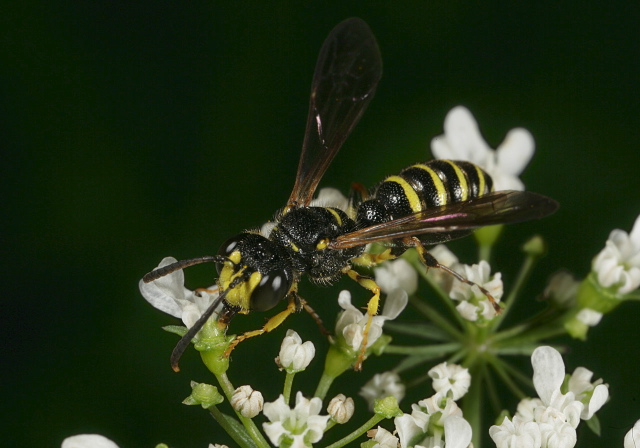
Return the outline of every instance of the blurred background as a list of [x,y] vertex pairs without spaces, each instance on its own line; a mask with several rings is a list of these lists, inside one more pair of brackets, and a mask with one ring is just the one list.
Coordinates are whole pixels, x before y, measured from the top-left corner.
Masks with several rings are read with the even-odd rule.
[[[216,6],[215,2],[170,5],[153,2],[22,2],[3,7],[0,46],[1,250],[4,263],[2,289],[2,392],[5,412],[0,424],[4,446],[58,446],[65,436],[93,431],[110,437],[122,447],[151,447],[162,441],[174,447],[200,447],[229,441],[204,410],[179,404],[190,393],[189,380],[213,382],[193,350],[187,352],[178,375],[170,370],[168,357],[177,339],[159,328],[178,321],[151,308],[138,294],[137,280],[168,254],[180,259],[216,253],[219,245],[237,231],[262,224],[285,202],[292,187],[305,125],[312,72],[320,46],[333,26],[352,15],[365,19],[377,37],[384,62],[384,74],[373,102],[322,182],[347,192],[352,180],[372,185],[409,164],[429,158],[429,140],[441,133],[445,114],[456,105],[466,105],[475,116],[487,141],[495,148],[511,128],[522,126],[533,132],[538,150],[522,178],[528,189],[551,196],[562,204],[559,213],[543,221],[508,227],[494,255],[508,285],[522,259],[518,247],[534,232],[543,235],[549,246],[548,256],[539,264],[520,305],[525,316],[543,307],[535,300],[549,275],[564,266],[583,278],[612,228],[630,230],[640,210],[638,187],[640,125],[638,4],[603,2],[413,2],[352,6],[342,2],[275,3]],[[583,364],[611,385],[611,401],[599,412],[604,436],[598,439],[581,425],[578,446],[622,446],[622,436],[640,416],[640,387],[637,381],[639,304],[625,303],[589,333],[588,343],[564,339],[568,371]],[[272,364],[285,329],[239,346],[229,375],[237,385],[251,383],[273,401],[282,384]],[[347,286],[364,305],[367,294],[344,280],[330,290],[303,283],[300,292],[331,323],[337,311],[337,292]],[[189,287],[211,285],[215,269],[207,264],[186,272]],[[321,338],[307,316],[295,316],[284,325],[317,342]],[[312,393],[327,343],[319,343],[315,370],[297,378],[296,385]],[[475,261],[473,238],[453,246],[464,262]],[[259,314],[232,322],[238,332],[261,325],[266,315]],[[366,371],[346,377],[358,386],[377,370]],[[432,395],[425,385],[415,399]],[[512,412],[516,401],[506,401]]]

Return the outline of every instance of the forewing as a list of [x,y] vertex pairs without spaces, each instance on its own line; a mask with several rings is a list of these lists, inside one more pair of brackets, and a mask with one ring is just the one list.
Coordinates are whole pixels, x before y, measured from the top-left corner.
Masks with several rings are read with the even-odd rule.
[[489,225],[513,223],[542,218],[554,212],[558,208],[558,204],[555,200],[539,194],[523,191],[499,191],[468,201],[452,204],[430,209],[383,223],[340,236],[331,242],[329,247],[333,249],[342,249],[377,242],[387,241],[408,236],[443,233],[467,230]]
[[373,96],[382,72],[382,61],[376,40],[367,24],[357,17],[343,21],[333,29],[323,44],[317,62],[312,83],[309,111],[305,135],[294,188],[289,199],[289,204],[308,205],[321,178],[345,140],[359,120]]

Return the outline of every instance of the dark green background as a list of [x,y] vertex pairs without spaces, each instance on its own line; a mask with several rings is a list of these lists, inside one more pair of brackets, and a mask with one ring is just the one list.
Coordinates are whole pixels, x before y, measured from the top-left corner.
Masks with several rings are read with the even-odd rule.
[[[638,6],[630,2],[469,2],[391,2],[359,7],[311,1],[298,6],[238,2],[226,7],[195,3],[85,1],[81,2],[16,2],[2,12],[0,67],[1,225],[2,283],[2,446],[57,446],[65,435],[99,431],[125,447],[152,446],[162,441],[177,447],[201,447],[226,440],[204,411],[179,404],[189,392],[188,380],[212,381],[191,350],[183,359],[183,373],[173,374],[167,360],[176,337],[162,332],[159,326],[177,322],[146,305],[137,292],[137,280],[167,254],[182,258],[215,253],[222,240],[242,229],[263,223],[286,199],[292,185],[306,117],[310,81],[318,50],[331,28],[346,17],[360,16],[369,23],[379,41],[385,72],[374,101],[322,182],[346,191],[353,179],[369,185],[415,161],[427,159],[430,138],[441,133],[445,112],[459,103],[472,109],[487,140],[495,147],[511,127],[524,126],[534,134],[538,151],[523,177],[528,189],[555,197],[563,206],[556,215],[542,222],[510,227],[495,257],[508,282],[520,261],[516,248],[530,233],[543,233],[551,252],[535,273],[521,313],[541,307],[533,301],[549,274],[564,266],[583,276],[612,228],[630,229],[640,209],[638,182],[640,124]],[[622,436],[640,415],[638,376],[638,304],[625,304],[591,332],[588,344],[569,341],[568,369],[584,365],[611,384],[611,401],[600,413],[604,436],[598,441],[581,428],[582,446],[622,446]],[[238,385],[249,382],[275,399],[273,360],[284,330],[239,347],[229,375]],[[331,322],[338,290],[322,290],[304,283],[301,291]],[[191,287],[208,285],[214,280],[211,265],[187,272]],[[298,315],[286,324],[308,338],[319,339],[308,317]],[[234,320],[235,329],[256,328],[265,316]],[[471,239],[456,247],[472,262]],[[373,374],[371,368],[348,377],[358,383]],[[296,380],[315,382],[314,372]],[[366,293],[358,291],[356,297],[364,303]],[[415,398],[431,395],[426,387]]]

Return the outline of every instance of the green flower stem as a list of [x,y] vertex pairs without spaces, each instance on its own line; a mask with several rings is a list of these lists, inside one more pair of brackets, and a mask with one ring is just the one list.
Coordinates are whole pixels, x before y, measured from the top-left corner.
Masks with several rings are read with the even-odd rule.
[[490,337],[490,343],[493,345],[497,343],[505,340],[509,340],[527,331],[531,328],[531,322],[516,325],[506,330],[501,331],[494,334]]
[[[239,419],[253,440],[259,448],[269,448],[269,444],[264,437],[255,424],[252,419],[242,416],[239,412],[234,410]],[[228,400],[231,402],[235,389],[225,373],[215,375]]]
[[[410,303],[420,312],[432,322],[455,339],[461,341],[463,338],[463,334],[457,329],[445,318],[433,308],[424,301],[415,295],[409,297]],[[454,308],[455,314],[459,316],[459,314]],[[452,302],[449,299],[448,302]]]
[[318,397],[323,401],[331,385],[335,379],[335,377],[331,376],[324,372],[321,377],[313,397]]
[[499,395],[497,391],[496,385],[494,379],[491,375],[486,375],[485,382],[486,380],[486,393],[493,408],[493,414],[499,414],[503,409]]
[[513,378],[517,380],[521,383],[532,389],[535,388],[531,377],[525,374],[507,362],[503,362],[503,367]]
[[285,402],[288,406],[289,402],[292,388],[293,381],[295,374],[296,373],[291,373],[287,372],[285,378],[285,380],[283,390],[283,394]]
[[228,420],[220,410],[216,406],[212,406],[208,409],[212,416],[216,421],[229,436],[242,448],[255,448],[255,445],[248,444],[248,439],[240,435],[234,426],[230,424]]
[[567,333],[562,321],[556,320],[555,322],[551,322],[543,327],[534,328],[524,332],[519,337],[513,338],[508,340],[508,346],[516,346],[533,342],[537,342],[554,337],[565,335]]
[[478,246],[478,259],[481,261],[485,261],[489,262],[489,261],[491,257],[492,245],[485,245],[483,244]]
[[516,397],[521,400],[527,396],[517,385],[512,379],[507,371],[504,367],[504,362],[500,358],[494,357],[489,357],[488,360],[491,366],[502,380]]
[[385,354],[397,354],[416,355],[440,357],[457,351],[462,347],[460,343],[456,342],[449,343],[424,346],[404,346],[388,345],[385,349]]
[[474,446],[481,447],[481,435],[482,431],[481,426],[481,414],[482,404],[481,400],[482,396],[482,385],[484,378],[485,367],[483,362],[479,362],[472,367],[471,372],[471,384],[468,392],[464,399],[464,404],[462,407],[464,410],[464,418],[470,423],[472,430],[472,442]]
[[531,273],[539,256],[531,255],[527,255],[521,267],[513,287],[507,297],[503,302],[505,306],[502,313],[495,318],[491,323],[492,328],[498,328],[503,320],[505,319],[509,312],[513,303],[520,293]]
[[344,446],[352,442],[372,428],[382,420],[385,418],[382,415],[376,414],[372,417],[360,427],[358,428],[348,435],[334,443],[325,448],[339,448]]

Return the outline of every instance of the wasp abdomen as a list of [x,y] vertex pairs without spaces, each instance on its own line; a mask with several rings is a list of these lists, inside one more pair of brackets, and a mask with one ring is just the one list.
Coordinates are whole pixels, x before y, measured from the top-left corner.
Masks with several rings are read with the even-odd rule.
[[424,163],[416,164],[406,168],[397,175],[387,177],[372,193],[373,198],[360,204],[357,211],[357,221],[360,228],[366,227],[413,214],[431,208],[469,200],[491,192],[493,187],[493,183],[491,177],[475,164],[469,162],[438,159]]

